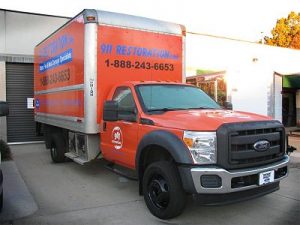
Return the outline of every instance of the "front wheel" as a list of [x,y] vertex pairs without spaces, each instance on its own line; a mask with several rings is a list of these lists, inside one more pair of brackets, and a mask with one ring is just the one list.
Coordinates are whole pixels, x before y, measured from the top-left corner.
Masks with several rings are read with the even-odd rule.
[[165,161],[158,161],[160,162],[155,162],[148,166],[143,177],[143,191],[144,199],[148,208],[152,214],[161,219],[169,219],[177,216],[181,214],[184,209],[186,202],[186,194],[183,190],[181,180],[177,171],[177,169],[173,163]]

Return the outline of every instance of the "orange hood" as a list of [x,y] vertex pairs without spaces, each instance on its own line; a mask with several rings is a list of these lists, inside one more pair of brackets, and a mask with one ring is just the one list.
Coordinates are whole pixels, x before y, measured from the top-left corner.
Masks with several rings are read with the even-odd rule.
[[155,114],[144,116],[154,121],[155,126],[158,126],[168,128],[196,131],[214,131],[218,129],[222,124],[227,123],[245,122],[258,121],[262,121],[271,120],[271,118],[269,117],[256,114],[243,112],[227,110],[181,110],[177,111],[171,111],[165,112],[161,114]]

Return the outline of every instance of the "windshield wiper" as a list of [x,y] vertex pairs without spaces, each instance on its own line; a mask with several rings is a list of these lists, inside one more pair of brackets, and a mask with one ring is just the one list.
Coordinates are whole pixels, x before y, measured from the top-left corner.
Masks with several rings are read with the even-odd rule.
[[164,112],[171,111],[181,110],[185,110],[185,108],[160,108],[158,109],[150,109],[146,111],[149,112],[155,112],[160,111]]
[[187,110],[194,109],[216,109],[218,108],[208,107],[189,107],[191,108],[186,108]]
[[186,110],[201,109],[216,109],[218,108],[206,107],[191,107],[189,108],[167,108],[151,109],[147,110],[147,112],[162,112],[173,111],[182,110]]

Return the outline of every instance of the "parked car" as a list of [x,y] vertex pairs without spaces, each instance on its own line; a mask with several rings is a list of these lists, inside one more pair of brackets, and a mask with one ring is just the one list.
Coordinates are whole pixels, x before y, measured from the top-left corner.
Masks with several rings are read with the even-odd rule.
[[[2,210],[3,206],[3,176],[2,171],[0,166],[0,211]],[[8,104],[6,102],[0,101],[0,116],[5,116],[9,114]],[[1,162],[1,150],[0,152],[0,164]]]

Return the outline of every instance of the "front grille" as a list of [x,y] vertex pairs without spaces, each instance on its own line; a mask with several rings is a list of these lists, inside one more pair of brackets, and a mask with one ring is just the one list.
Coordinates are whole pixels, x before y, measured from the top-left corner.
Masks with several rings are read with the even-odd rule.
[[[285,134],[283,126],[279,123],[275,121],[267,121],[265,122],[260,122],[240,124],[227,124],[223,126],[217,131],[218,139],[218,148],[221,148],[219,156],[218,162],[226,168],[229,169],[241,168],[258,166],[276,161],[282,158],[284,154],[285,150]],[[254,149],[254,144],[259,141],[267,141],[271,144],[268,149],[264,151],[258,151]]]
[[[230,146],[229,151],[230,149],[229,160],[230,164],[238,165],[239,164],[251,164],[259,162],[263,162],[278,158],[280,156],[282,156],[281,147],[282,128],[271,128],[269,129],[261,129],[247,130],[237,131],[229,134],[229,140]],[[270,148],[265,151],[259,152],[255,150],[253,146],[256,142],[263,140],[267,140],[270,144]]]

